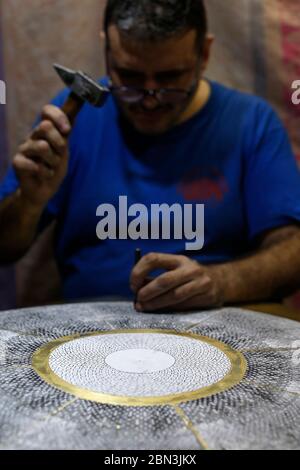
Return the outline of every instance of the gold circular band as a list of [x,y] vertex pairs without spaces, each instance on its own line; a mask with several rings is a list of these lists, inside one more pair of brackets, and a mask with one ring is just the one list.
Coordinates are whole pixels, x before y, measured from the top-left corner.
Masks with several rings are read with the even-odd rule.
[[[53,386],[68,393],[84,400],[93,401],[105,404],[131,406],[140,406],[171,405],[198,399],[216,394],[233,387],[239,383],[245,375],[247,370],[247,363],[243,354],[224,343],[208,337],[186,332],[179,332],[170,330],[140,329],[127,329],[125,330],[120,330],[88,333],[62,337],[46,344],[40,348],[33,354],[32,361],[32,366],[37,373],[44,381]],[[77,339],[92,336],[118,334],[129,334],[127,333],[142,334],[140,333],[174,335],[199,340],[215,347],[222,351],[227,357],[231,364],[231,368],[228,374],[218,382],[214,384],[189,392],[185,392],[169,395],[150,397],[117,396],[95,392],[72,385],[62,379],[52,371],[49,365],[49,357],[54,350],[63,344]]]

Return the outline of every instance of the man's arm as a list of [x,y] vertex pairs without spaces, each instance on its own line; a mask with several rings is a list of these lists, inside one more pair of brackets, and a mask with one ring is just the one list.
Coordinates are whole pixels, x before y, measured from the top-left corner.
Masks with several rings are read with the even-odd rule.
[[0,265],[14,262],[21,258],[30,247],[34,240],[41,215],[49,200],[55,195],[66,176],[68,164],[68,137],[71,127],[67,117],[59,108],[48,104],[44,109],[42,115],[42,120],[24,143],[20,146],[17,154],[13,160],[13,166],[19,182],[19,188],[16,193],[9,196],[0,203]]
[[[134,267],[131,278],[131,286],[134,292],[138,292],[137,301],[137,310],[148,311],[170,308],[177,310],[184,310],[196,308],[207,308],[239,303],[267,300],[290,293],[300,287],[300,229],[296,226],[287,226],[280,229],[273,230],[264,235],[257,251],[246,258],[223,264],[208,266],[204,266],[184,256],[153,254],[147,255]],[[146,279],[150,272],[159,268],[167,269],[167,272],[145,285]]]
[[9,264],[17,261],[25,254],[32,244],[34,240],[38,225],[43,209],[32,206],[23,198],[20,189],[12,195],[8,196],[5,200],[0,203],[0,228],[1,232],[0,243],[0,264]]
[[282,298],[291,294],[300,286],[300,229],[296,226],[288,226],[275,230],[269,231],[262,239],[261,243],[257,252],[251,256],[241,260],[211,268],[222,281],[224,292],[224,303],[234,303],[275,299]]

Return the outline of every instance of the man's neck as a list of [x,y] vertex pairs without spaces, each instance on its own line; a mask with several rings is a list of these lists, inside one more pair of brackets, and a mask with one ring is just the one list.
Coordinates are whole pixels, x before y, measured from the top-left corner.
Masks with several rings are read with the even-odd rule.
[[178,125],[190,119],[202,109],[207,103],[211,95],[211,86],[207,80],[200,80],[199,83],[198,88],[194,97],[187,109],[184,112],[180,118]]

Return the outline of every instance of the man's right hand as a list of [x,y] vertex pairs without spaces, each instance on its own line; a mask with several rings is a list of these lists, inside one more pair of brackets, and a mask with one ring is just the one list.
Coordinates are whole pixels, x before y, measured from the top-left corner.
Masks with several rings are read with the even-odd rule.
[[67,116],[63,113],[61,109],[52,105],[48,105],[43,108],[41,122],[33,131],[25,142],[19,147],[18,152],[13,160],[13,165],[20,183],[20,189],[22,198],[33,208],[42,210],[58,190],[66,175],[68,167],[68,136],[71,130],[71,126]]

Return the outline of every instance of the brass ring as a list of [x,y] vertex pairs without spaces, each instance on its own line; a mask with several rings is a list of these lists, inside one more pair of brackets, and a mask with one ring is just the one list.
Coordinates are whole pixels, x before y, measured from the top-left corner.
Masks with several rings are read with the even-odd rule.
[[[32,357],[32,367],[41,378],[47,383],[59,389],[84,400],[93,401],[105,404],[131,406],[143,406],[172,405],[207,397],[229,389],[241,382],[245,375],[247,370],[247,363],[243,354],[224,343],[208,337],[192,333],[157,329],[128,329],[124,330],[120,330],[79,334],[59,338],[44,345],[35,352]],[[142,333],[155,334],[165,334],[191,338],[207,343],[221,350],[227,357],[231,364],[231,369],[220,381],[208,386],[189,392],[184,392],[175,394],[152,397],[117,396],[95,392],[72,385],[62,379],[52,371],[49,365],[49,357],[54,350],[63,344],[77,339],[92,336],[118,334],[123,334],[130,333],[138,334]]]

